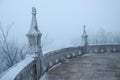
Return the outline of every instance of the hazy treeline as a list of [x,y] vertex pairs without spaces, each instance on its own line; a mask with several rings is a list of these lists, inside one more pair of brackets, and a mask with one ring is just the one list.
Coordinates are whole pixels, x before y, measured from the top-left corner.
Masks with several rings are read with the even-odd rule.
[[[99,29],[96,33],[88,34],[88,43],[91,44],[120,44],[120,35],[115,33],[109,32],[107,32],[107,31],[103,29]],[[71,45],[76,46],[80,46],[82,41],[82,39],[80,35],[78,38],[71,40]]]
[[[119,44],[120,42],[120,35],[115,33],[109,32],[105,31],[107,30],[101,29],[99,30],[94,34],[90,35],[88,38],[89,44],[113,44],[111,43],[115,44]],[[89,35],[89,34],[88,33],[88,35]]]

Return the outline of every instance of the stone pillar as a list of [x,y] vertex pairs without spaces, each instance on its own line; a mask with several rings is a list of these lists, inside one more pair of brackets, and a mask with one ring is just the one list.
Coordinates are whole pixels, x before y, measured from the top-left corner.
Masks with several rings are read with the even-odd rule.
[[83,48],[83,53],[88,53],[88,36],[85,29],[86,26],[84,24],[83,29],[84,27],[83,33],[82,37],[81,35],[82,39],[81,45]]
[[33,72],[37,72],[33,74],[37,74],[34,76],[36,77],[35,80],[38,80],[39,76],[40,78],[41,72],[41,64],[42,56],[41,41],[41,37],[42,35],[38,28],[36,16],[36,9],[34,6],[32,9],[32,17],[31,26],[29,31],[27,35],[28,39],[28,45],[27,56],[29,57],[33,57],[35,60],[36,71]]

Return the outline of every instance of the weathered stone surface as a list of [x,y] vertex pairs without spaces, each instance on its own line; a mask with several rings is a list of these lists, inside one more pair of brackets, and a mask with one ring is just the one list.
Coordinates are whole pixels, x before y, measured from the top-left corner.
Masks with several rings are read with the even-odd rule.
[[86,53],[88,53],[88,35],[87,35],[85,27],[86,27],[84,24],[83,28],[84,28],[82,36],[81,35],[82,39],[81,46],[83,47],[83,51],[84,55]]
[[47,73],[48,75],[48,80],[120,80],[120,53],[105,53],[103,54],[90,54],[88,55],[75,58],[74,58],[68,63],[63,64],[53,69]]

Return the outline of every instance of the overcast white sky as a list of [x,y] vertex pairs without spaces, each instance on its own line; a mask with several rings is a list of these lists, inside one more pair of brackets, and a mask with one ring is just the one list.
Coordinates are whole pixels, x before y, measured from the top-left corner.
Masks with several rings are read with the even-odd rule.
[[18,42],[22,42],[27,41],[27,39],[25,35],[28,31],[30,27],[31,19],[31,9],[34,5],[37,9],[37,17],[39,28],[43,35],[44,38],[45,34],[48,34],[49,38],[53,40],[54,40],[53,44],[50,44],[51,48],[50,49],[60,48],[63,47],[70,46],[71,39],[72,40],[81,37],[82,33],[82,26],[85,24],[87,27],[87,32],[89,33],[93,33],[102,28],[106,30],[107,31],[115,33],[120,33],[120,0],[0,0],[0,21],[2,25],[2,26],[6,27],[6,25],[11,24],[13,21],[14,23],[14,24],[11,30],[11,35],[15,37]]

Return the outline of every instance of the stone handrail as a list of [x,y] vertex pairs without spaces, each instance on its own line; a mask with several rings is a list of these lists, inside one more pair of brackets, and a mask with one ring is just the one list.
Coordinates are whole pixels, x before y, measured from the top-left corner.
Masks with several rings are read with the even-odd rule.
[[[83,53],[83,47],[71,47],[67,48],[64,48],[62,49],[49,52],[42,56],[42,62],[40,70],[41,72],[41,76],[48,71],[54,66],[59,63],[63,63],[63,62],[67,61],[67,60],[77,56],[81,56]],[[33,58],[28,56],[29,57],[27,57],[23,60],[22,61],[15,65],[5,72],[0,76],[0,80],[38,80],[36,79],[35,78],[35,74],[34,76],[35,72],[34,71],[36,67],[35,66],[35,61],[37,61]],[[112,44],[113,45],[109,44],[105,44],[107,45],[90,45],[88,46],[88,50],[89,52],[87,53],[97,53],[112,52],[120,52],[120,45]]]
[[89,53],[98,53],[111,52],[120,52],[120,44],[100,44],[96,45],[89,45],[88,47]]
[[0,80],[35,80],[33,79],[32,79],[34,74],[31,73],[33,73],[34,65],[35,62],[33,61],[35,61],[34,58],[30,57],[26,57],[26,58],[17,64],[16,64],[10,68],[0,76]]
[[[35,77],[34,73],[35,74],[34,72],[35,68],[35,61],[37,61],[33,58],[29,56],[26,57],[26,58],[17,64],[16,64],[10,68],[5,72],[1,75],[0,80],[38,80],[33,77]],[[42,61],[43,61],[41,70],[40,70],[42,73],[42,75],[55,65],[61,62],[61,63],[65,61],[67,59],[69,59],[75,57],[79,55],[81,55],[82,51],[81,53],[81,48],[79,47],[69,47],[71,48],[66,48],[58,50],[57,50],[50,52],[49,52],[44,55],[43,56]]]
[[55,65],[59,63],[61,63],[65,61],[74,57],[82,55],[82,51],[81,47],[68,47],[70,48],[66,48],[58,50],[53,51],[46,53],[43,57],[43,61],[44,61],[42,65],[43,70],[42,71],[44,74],[46,72]]

